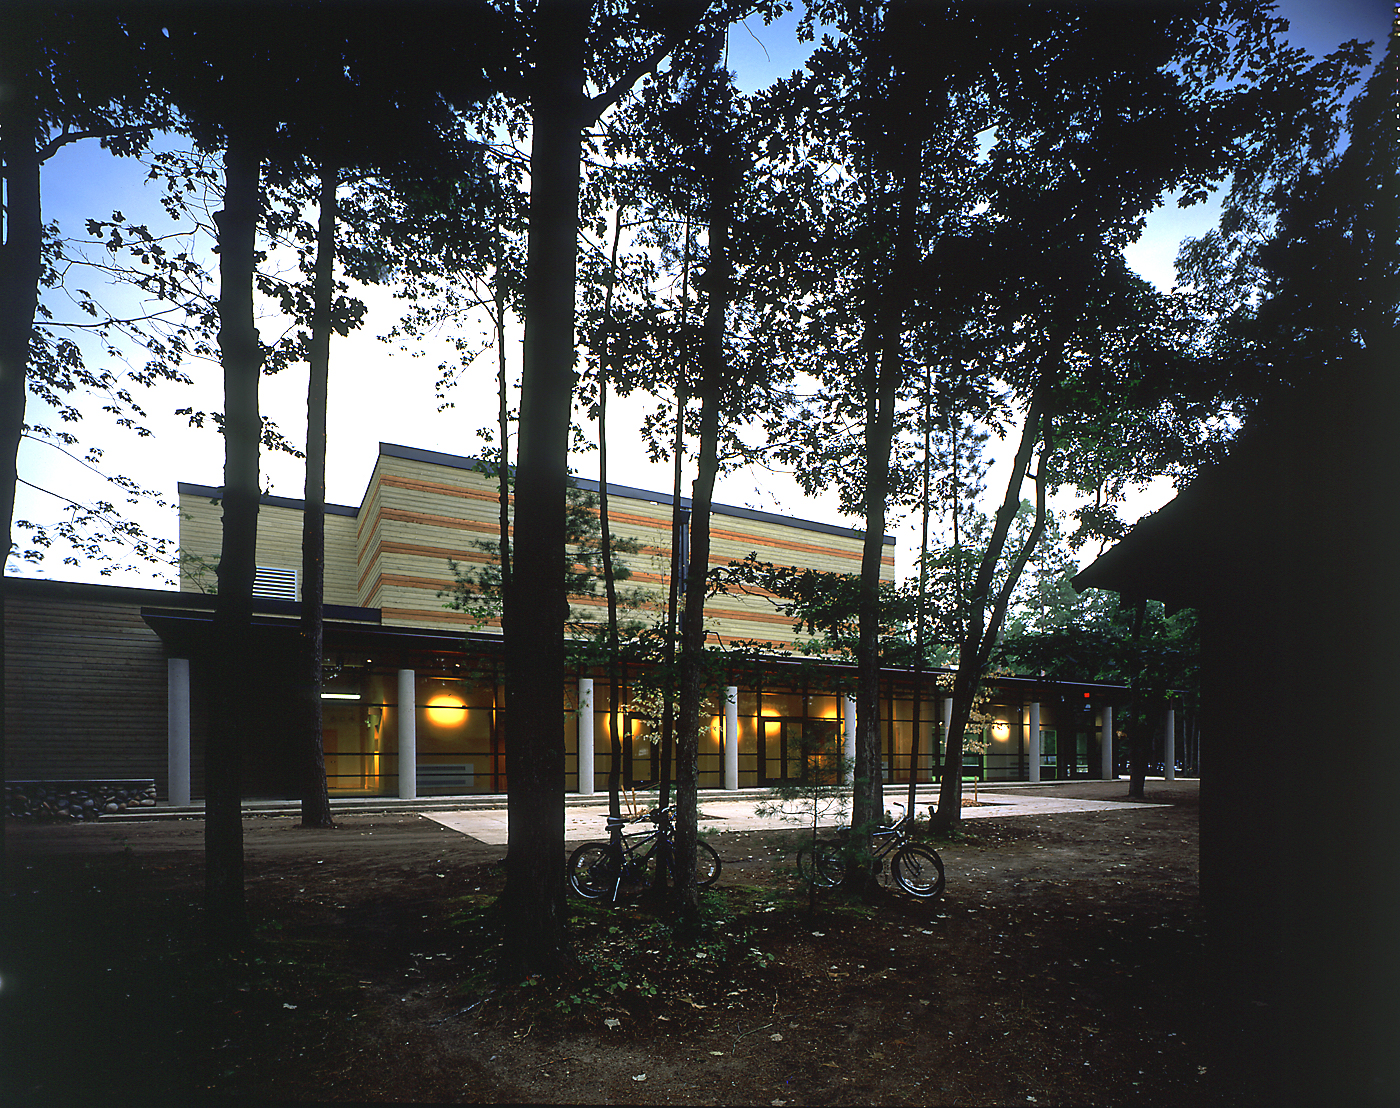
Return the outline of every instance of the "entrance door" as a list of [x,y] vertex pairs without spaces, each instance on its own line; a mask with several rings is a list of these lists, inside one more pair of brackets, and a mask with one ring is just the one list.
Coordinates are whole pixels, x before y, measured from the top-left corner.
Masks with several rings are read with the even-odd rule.
[[802,735],[803,721],[799,719],[783,719],[763,718],[762,723],[760,759],[760,784],[768,785],[802,780]]
[[[659,742],[654,743],[647,737],[651,721],[643,716],[626,713],[624,717],[624,765],[623,776],[625,781],[639,783],[644,787],[646,783],[655,784],[661,780],[661,750]],[[676,778],[674,760],[670,775],[670,781]]]
[[832,720],[812,720],[763,718],[762,723],[760,761],[760,784],[776,784],[801,781],[806,782],[815,777],[818,784],[834,784],[840,763],[839,724]]
[[1060,772],[1057,753],[1057,731],[1042,729],[1040,733],[1041,759],[1041,780],[1055,780],[1065,775]]

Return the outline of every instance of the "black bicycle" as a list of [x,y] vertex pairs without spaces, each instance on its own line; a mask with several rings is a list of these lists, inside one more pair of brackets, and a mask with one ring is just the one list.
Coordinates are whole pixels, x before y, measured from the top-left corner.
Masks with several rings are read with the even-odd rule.
[[[587,899],[607,899],[614,903],[638,894],[652,883],[652,865],[666,864],[668,877],[674,878],[674,806],[654,809],[633,818],[607,816],[608,842],[587,842],[574,850],[569,859],[567,869],[570,886],[578,895]],[[704,889],[714,884],[720,874],[721,862],[713,848],[703,841],[696,841],[695,885]],[[629,832],[626,828],[644,821],[649,822],[651,827]]]
[[[882,873],[885,856],[891,854],[890,871],[897,885],[905,892],[921,898],[930,898],[939,895],[945,887],[944,865],[937,851],[910,838],[914,820],[912,813],[907,813],[897,821],[877,827],[870,834],[870,863],[872,873]],[[821,887],[833,887],[844,878],[847,856],[852,847],[849,827],[840,827],[835,840],[820,840],[799,850],[797,860],[799,872],[804,880]]]

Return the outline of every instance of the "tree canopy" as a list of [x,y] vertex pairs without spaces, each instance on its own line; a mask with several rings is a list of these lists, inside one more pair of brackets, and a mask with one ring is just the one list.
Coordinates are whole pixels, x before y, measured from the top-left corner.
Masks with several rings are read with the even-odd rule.
[[[225,515],[218,604],[231,690],[242,688],[240,638],[250,615],[261,450],[270,439],[257,396],[261,374],[312,354],[359,317],[351,294],[368,282],[392,283],[408,306],[397,341],[451,330],[458,375],[485,347],[466,331],[485,311],[496,350],[500,576],[469,581],[501,595],[510,727],[511,845],[506,901],[512,967],[529,973],[566,964],[562,863],[563,715],[569,576],[584,532],[569,533],[569,457],[576,404],[602,423],[609,393],[651,392],[659,406],[644,433],[680,469],[689,450],[697,470],[688,588],[681,715],[697,714],[710,503],[717,472],[739,458],[790,468],[807,492],[831,488],[866,530],[861,574],[841,580],[803,567],[742,566],[725,579],[779,594],[796,620],[854,655],[859,668],[856,823],[880,816],[880,663],[908,656],[911,619],[958,661],[955,709],[943,763],[957,767],[979,680],[997,651],[1045,669],[1046,629],[1016,623],[1023,576],[1053,526],[1049,497],[1074,492],[1076,540],[1114,538],[1123,491],[1158,475],[1185,479],[1226,444],[1241,413],[1284,377],[1277,350],[1289,346],[1291,374],[1394,332],[1395,255],[1367,244],[1396,241],[1393,134],[1374,88],[1350,107],[1350,145],[1338,150],[1343,100],[1366,54],[1352,43],[1317,61],[1283,43],[1279,20],[1261,0],[1119,5],[812,0],[800,23],[812,46],[804,67],[752,96],[740,95],[726,66],[726,31],[737,18],[776,16],[782,3],[502,5],[479,0],[451,6],[279,4],[254,21],[234,6],[28,9],[0,50],[19,95],[0,100],[8,230],[0,263],[0,364],[7,456],[22,423],[24,385],[59,405],[66,388],[105,386],[34,325],[38,289],[52,273],[36,192],[45,150],[89,133],[129,153],[156,131],[182,134],[203,161],[158,160],[177,192],[195,177],[215,190],[218,286],[185,321],[224,369]],[[1122,255],[1160,203],[1196,204],[1224,189],[1221,227],[1182,253],[1183,289],[1164,294],[1131,272]],[[919,506],[948,541],[919,555],[920,587],[899,593],[880,584],[888,520]],[[990,514],[979,506],[986,443],[1005,439],[1010,460]],[[237,780],[211,761],[214,826],[237,818]],[[278,343],[258,331],[259,297],[303,324]],[[523,323],[517,414],[510,410],[509,319]],[[297,254],[296,277],[274,282],[258,266],[283,247]],[[136,232],[156,282],[187,275]],[[154,367],[175,379],[183,348],[151,340]],[[959,818],[959,773],[944,773],[941,817]],[[690,842],[694,781],[684,773],[679,842]],[[124,220],[96,213],[93,233],[134,241]],[[1115,617],[1095,613],[1107,668]],[[308,504],[321,483],[308,431]],[[606,469],[600,554],[622,549],[606,527]],[[306,213],[316,203],[328,221],[318,238]]]

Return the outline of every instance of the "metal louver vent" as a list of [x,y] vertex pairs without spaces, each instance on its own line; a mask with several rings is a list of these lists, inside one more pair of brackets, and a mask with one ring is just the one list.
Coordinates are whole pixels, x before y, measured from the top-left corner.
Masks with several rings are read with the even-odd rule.
[[298,571],[293,568],[286,568],[257,566],[253,590],[254,598],[296,601],[298,597]]

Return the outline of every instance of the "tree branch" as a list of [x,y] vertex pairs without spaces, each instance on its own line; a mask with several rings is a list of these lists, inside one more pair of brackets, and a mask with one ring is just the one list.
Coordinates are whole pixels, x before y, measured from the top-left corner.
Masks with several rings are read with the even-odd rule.
[[41,164],[45,162],[64,146],[88,138],[109,138],[150,132],[153,128],[149,125],[123,127],[73,132],[63,132],[38,149],[38,159]]

